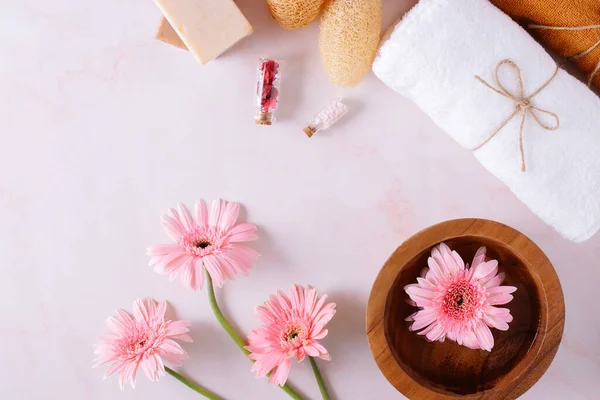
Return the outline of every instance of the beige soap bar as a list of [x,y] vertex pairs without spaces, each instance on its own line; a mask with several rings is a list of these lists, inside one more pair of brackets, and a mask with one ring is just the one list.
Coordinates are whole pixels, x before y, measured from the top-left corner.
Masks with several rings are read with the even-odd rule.
[[[221,54],[237,42],[252,33],[252,27],[232,0],[155,0],[162,13],[184,44],[202,65]],[[166,26],[161,21],[161,27],[157,33],[157,39],[162,30],[163,41],[176,45]]]
[[155,35],[155,38],[162,41],[166,43],[185,50],[188,50],[186,46],[165,17],[163,16],[160,23],[159,27]]

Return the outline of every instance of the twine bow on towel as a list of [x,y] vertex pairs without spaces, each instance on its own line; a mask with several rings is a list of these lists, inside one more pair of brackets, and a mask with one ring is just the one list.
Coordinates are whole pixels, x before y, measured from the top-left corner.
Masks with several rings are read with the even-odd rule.
[[[559,69],[558,64],[552,76],[541,86],[531,94],[527,96],[525,95],[520,68],[512,60],[504,59],[497,64],[494,76],[498,88],[494,87],[477,75],[474,77],[487,87],[502,96],[506,97],[514,102],[515,106],[514,110],[484,142],[471,150],[475,151],[480,149],[496,136],[517,114],[521,113],[521,119],[519,129],[519,148],[521,156],[521,171],[525,172],[526,168],[525,163],[525,155],[523,143],[523,129],[526,118],[529,114],[537,122],[539,126],[546,130],[552,131],[558,129],[559,125],[559,118],[557,114],[537,107],[532,104],[532,99],[543,90],[544,90],[557,74]],[[515,70],[517,79],[518,91],[516,95],[510,92],[501,82],[499,78],[499,70],[504,64]],[[548,125],[541,121],[537,113],[543,113],[555,119],[555,125]]]

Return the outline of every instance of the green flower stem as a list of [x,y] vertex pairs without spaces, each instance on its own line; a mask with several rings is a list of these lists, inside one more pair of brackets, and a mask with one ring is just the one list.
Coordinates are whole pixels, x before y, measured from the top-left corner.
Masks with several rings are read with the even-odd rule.
[[315,359],[313,357],[309,357],[310,363],[316,379],[323,400],[330,400],[330,397],[327,391],[327,389],[320,372]]
[[[214,291],[213,282],[210,274],[206,271],[207,292],[210,306],[215,316],[220,324],[244,354],[246,356],[251,353],[245,349],[246,343],[224,316],[218,305]],[[279,387],[292,398],[295,400],[305,400],[294,389],[287,384]]]
[[219,307],[217,303],[212,280],[210,274],[206,270],[207,289],[209,301],[210,306],[215,316],[220,324],[225,330],[244,354],[247,355],[251,353],[245,349],[246,343],[236,331],[223,314]]
[[178,380],[182,383],[198,393],[211,400],[224,400],[215,394],[193,382],[178,373],[165,365],[165,371]]

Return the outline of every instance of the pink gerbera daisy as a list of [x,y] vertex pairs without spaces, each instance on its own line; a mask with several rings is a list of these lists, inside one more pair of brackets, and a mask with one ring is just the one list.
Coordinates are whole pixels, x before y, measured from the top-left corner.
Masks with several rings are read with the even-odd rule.
[[405,289],[411,300],[420,310],[406,319],[413,322],[410,329],[417,331],[419,335],[425,335],[428,340],[442,342],[447,338],[472,349],[481,349],[490,351],[494,345],[494,339],[490,327],[505,331],[509,328],[508,323],[513,320],[509,309],[494,306],[509,303],[514,297],[510,294],[517,290],[512,286],[500,286],[504,279],[504,273],[498,274],[498,261],[486,259],[486,247],[481,247],[477,252],[470,268],[463,261],[456,251],[452,251],[444,242],[433,248],[428,261],[429,268],[424,269],[421,277],[417,278],[418,283],[407,285]]
[[171,281],[180,276],[184,286],[197,290],[202,288],[204,284],[204,267],[218,287],[222,287],[226,278],[234,280],[237,273],[247,275],[259,253],[252,249],[239,243],[257,239],[256,226],[249,223],[236,224],[239,213],[239,207],[237,203],[215,200],[209,216],[205,202],[201,200],[196,203],[193,217],[185,205],[179,203],[178,210],[170,209],[168,213],[162,217],[162,223],[166,232],[175,243],[154,245],[147,249],[147,255],[151,256],[149,264],[155,266],[155,271],[162,274],[169,274]]
[[112,332],[101,337],[95,351],[97,356],[94,367],[106,363],[113,362],[106,374],[105,378],[117,373],[119,377],[119,385],[123,389],[128,380],[134,388],[136,376],[139,366],[143,370],[147,378],[152,381],[158,381],[159,377],[165,375],[163,360],[175,366],[180,365],[183,360],[188,358],[186,353],[174,339],[192,342],[191,338],[187,334],[190,323],[186,321],[175,321],[165,320],[165,312],[168,304],[163,301],[157,305],[155,301],[151,299],[135,301],[133,307],[133,318],[128,312],[118,309],[116,315],[107,318],[107,324]]
[[329,352],[318,342],[329,333],[325,327],[335,313],[335,303],[325,303],[327,295],[323,295],[319,300],[316,290],[310,287],[303,287],[296,285],[290,289],[290,297],[281,291],[271,297],[263,306],[257,307],[257,313],[264,325],[253,330],[248,337],[249,344],[246,348],[250,353],[249,358],[256,361],[251,371],[256,371],[257,378],[273,372],[269,379],[270,384],[284,385],[288,377],[294,356],[300,362],[307,356],[330,360]]

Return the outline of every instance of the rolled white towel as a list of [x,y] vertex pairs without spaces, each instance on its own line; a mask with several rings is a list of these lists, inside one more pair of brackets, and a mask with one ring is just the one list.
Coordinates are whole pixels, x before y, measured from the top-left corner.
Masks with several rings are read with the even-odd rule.
[[[542,123],[551,128],[556,122],[551,116],[534,109],[527,109],[523,129],[523,150],[526,172],[521,170],[522,154],[519,148],[519,133],[522,113],[516,101],[494,91],[475,77],[479,76],[493,87],[500,88],[493,75],[498,65],[503,59],[510,59],[520,68],[525,96],[530,95],[550,79],[556,71],[556,64],[550,56],[526,31],[486,0],[421,0],[394,28],[382,45],[372,69],[387,86],[411,99],[429,115],[438,126],[463,146],[472,150],[483,144],[474,154],[487,169],[501,180],[536,214],[568,239],[578,242],[588,239],[600,228],[600,99],[583,84],[561,69],[548,85],[531,99],[531,106],[557,114],[560,123],[556,130],[545,130],[529,112],[534,112]],[[516,71],[508,64],[503,64],[499,69],[499,82],[519,98]],[[515,116],[492,138],[485,142],[515,110]]]

